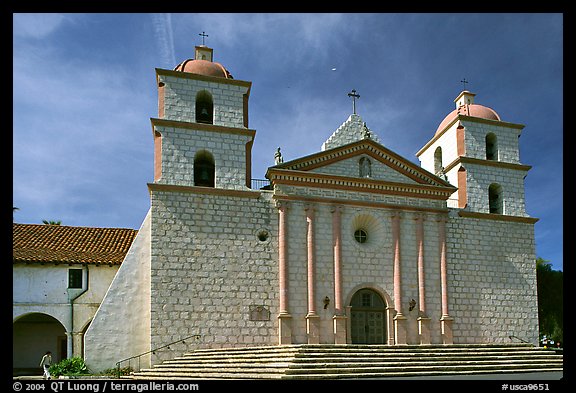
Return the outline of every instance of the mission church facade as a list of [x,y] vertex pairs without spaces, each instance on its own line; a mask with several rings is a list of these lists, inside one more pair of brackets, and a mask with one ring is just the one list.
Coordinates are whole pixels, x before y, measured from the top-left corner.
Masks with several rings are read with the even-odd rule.
[[[248,104],[252,82],[234,79],[227,69],[213,61],[213,49],[197,45],[195,57],[179,64],[174,70],[156,69],[159,115],[151,120],[154,149],[154,181],[148,184],[151,206],[135,239],[85,335],[85,361],[92,370],[113,367],[116,362],[195,334],[201,337],[188,348],[254,346],[315,343],[388,345],[510,342],[510,335],[537,344],[538,322],[535,261],[534,222],[525,210],[524,179],[530,167],[520,163],[518,141],[523,125],[502,121],[496,111],[474,102],[475,94],[465,90],[456,97],[456,109],[447,115],[431,138],[417,154],[421,167],[385,147],[355,112],[328,138],[317,153],[283,163],[281,158],[265,172],[271,186],[251,189],[251,151],[257,131],[248,127]],[[145,364],[156,364],[174,354],[159,352],[143,357]]]

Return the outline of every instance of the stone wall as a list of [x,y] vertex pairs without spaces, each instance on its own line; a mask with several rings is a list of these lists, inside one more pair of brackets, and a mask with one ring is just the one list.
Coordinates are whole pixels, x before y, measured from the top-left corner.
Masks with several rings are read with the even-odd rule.
[[459,217],[455,210],[447,224],[448,252],[448,271],[450,314],[455,318],[453,326],[455,343],[473,343],[510,342],[509,335],[514,335],[537,345],[538,335],[538,321],[535,250],[534,237],[534,225],[529,223]]
[[211,94],[214,107],[213,124],[231,127],[244,127],[244,111],[243,96],[249,92],[249,83],[221,78],[216,81],[204,80],[200,77],[194,79],[186,77],[185,73],[177,77],[161,73],[158,77],[159,83],[165,83],[164,90],[164,118],[167,119],[188,122],[195,122],[196,98],[199,91],[206,90]]
[[214,157],[215,171],[215,187],[230,189],[246,189],[247,156],[246,145],[252,140],[252,136],[239,133],[206,131],[196,129],[155,125],[155,129],[162,134],[162,149],[161,154],[162,176],[156,181],[159,183],[190,186],[194,185],[194,161],[196,154],[200,151],[208,152]]
[[[277,236],[277,214],[271,214],[275,209],[271,200],[271,192],[246,192],[238,196],[229,195],[223,190],[194,187],[182,192],[157,190],[151,192],[152,214],[151,307],[152,347],[157,347],[193,334],[201,335],[200,341],[194,344],[203,347],[227,347],[253,345],[275,345],[277,338],[278,293]],[[253,306],[264,306],[257,319],[265,320],[251,320],[251,310]],[[160,353],[153,358],[153,362],[161,361],[166,354]],[[270,314],[265,319],[266,309]]]
[[503,214],[517,216],[527,217],[525,206],[524,178],[527,172],[526,170],[512,170],[508,168],[482,165],[470,163],[465,163],[467,183],[466,181],[467,193],[467,208],[472,211],[484,213],[490,213],[489,202],[489,188],[491,184],[496,183],[502,187],[503,209]]

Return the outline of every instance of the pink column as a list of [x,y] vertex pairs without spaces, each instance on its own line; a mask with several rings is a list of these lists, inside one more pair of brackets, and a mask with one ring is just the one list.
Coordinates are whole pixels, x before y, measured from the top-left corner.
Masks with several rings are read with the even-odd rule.
[[314,207],[310,204],[306,204],[305,206],[307,225],[307,279],[308,301],[308,312],[306,316],[306,321],[308,344],[318,344],[320,341],[320,317],[316,313],[315,307],[316,303],[315,288],[315,247],[314,224]]
[[417,213],[415,217],[416,223],[417,260],[419,297],[419,314],[417,319],[418,325],[418,333],[420,341],[420,344],[431,344],[430,331],[430,319],[426,315],[425,275],[424,256],[424,221],[425,217],[423,213]]
[[342,290],[341,286],[342,278],[341,266],[342,262],[341,257],[341,206],[335,206],[332,211],[333,215],[332,217],[333,221],[333,244],[334,266],[334,299],[335,315],[343,315],[342,294]]
[[333,242],[334,274],[334,313],[333,320],[334,342],[336,344],[345,344],[348,342],[347,323],[347,319],[343,305],[342,298],[342,264],[341,241],[341,218],[342,206],[333,206],[332,210]]
[[419,292],[419,310],[422,316],[426,314],[425,279],[424,252],[423,230],[424,232],[423,223],[424,218],[423,214],[417,214],[415,218],[416,222],[416,231],[417,253],[418,284]]
[[314,225],[314,209],[312,205],[308,204],[305,206],[307,225],[307,278],[308,300],[308,314],[316,315],[315,304],[315,248]]
[[279,341],[279,345],[292,344],[291,316],[288,311],[288,243],[287,213],[288,207],[287,202],[278,202],[279,216],[279,230],[278,234],[279,262],[279,271],[278,275],[279,281],[279,313],[278,317],[279,321],[278,329]]
[[394,255],[394,301],[396,312],[394,319],[395,345],[405,345],[407,342],[407,334],[406,323],[407,317],[403,315],[402,310],[401,281],[401,263],[400,240],[400,212],[394,212],[392,215],[392,236]]
[[449,316],[448,304],[447,273],[447,261],[446,238],[446,217],[442,216],[439,219],[439,236],[440,258],[441,289],[441,297],[442,299],[441,304],[442,316]]
[[446,226],[447,218],[445,215],[441,215],[438,220],[439,222],[439,237],[440,259],[441,297],[441,307],[442,315],[440,320],[441,324],[441,333],[443,344],[453,344],[453,335],[452,326],[453,318],[449,316],[448,299],[447,261],[446,234]]
[[401,277],[401,269],[400,246],[400,213],[392,213],[392,237],[394,257],[393,273],[394,289],[394,302],[397,315],[402,315]]
[[286,202],[280,202],[278,207],[279,211],[279,280],[280,302],[280,307],[279,314],[288,314],[288,283],[287,262],[288,256],[287,251],[287,213],[288,207]]

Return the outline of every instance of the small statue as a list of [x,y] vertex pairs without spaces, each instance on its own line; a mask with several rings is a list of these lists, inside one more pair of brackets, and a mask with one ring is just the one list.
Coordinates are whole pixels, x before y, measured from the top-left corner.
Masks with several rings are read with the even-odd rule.
[[278,147],[276,152],[274,156],[275,161],[275,165],[277,165],[283,163],[283,159],[282,155],[280,151],[280,147]]
[[363,124],[362,135],[364,139],[371,139],[371,133],[367,126],[365,122]]

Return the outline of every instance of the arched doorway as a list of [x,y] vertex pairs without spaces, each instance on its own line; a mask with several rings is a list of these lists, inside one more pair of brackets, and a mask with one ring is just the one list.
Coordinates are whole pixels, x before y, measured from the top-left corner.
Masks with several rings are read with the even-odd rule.
[[383,299],[378,293],[371,289],[364,288],[357,291],[353,296],[350,303],[351,309],[351,336],[352,344],[386,344],[386,304]]
[[52,351],[53,362],[57,362],[63,359],[67,358],[67,338],[64,326],[55,318],[47,314],[41,313],[29,313],[17,319],[13,323],[13,365],[14,371],[19,370],[30,370],[37,373],[41,373],[39,366],[40,359],[46,351]]

